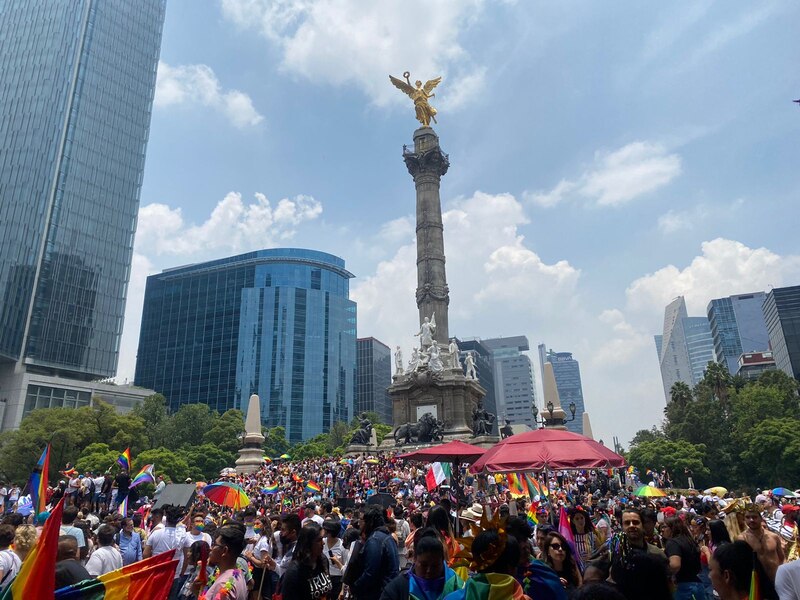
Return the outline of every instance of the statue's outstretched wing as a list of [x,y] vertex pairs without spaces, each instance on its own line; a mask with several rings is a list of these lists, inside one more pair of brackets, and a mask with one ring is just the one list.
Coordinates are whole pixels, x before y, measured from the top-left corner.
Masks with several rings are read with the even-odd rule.
[[390,75],[389,76],[390,80],[392,84],[413,99],[413,95],[415,91],[415,89],[407,83]]
[[427,95],[443,80],[441,76],[434,79],[428,81],[424,84],[423,89]]

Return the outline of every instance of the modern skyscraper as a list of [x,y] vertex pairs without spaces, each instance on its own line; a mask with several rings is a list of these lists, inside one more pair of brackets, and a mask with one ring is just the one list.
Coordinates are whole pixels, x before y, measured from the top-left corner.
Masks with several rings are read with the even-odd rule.
[[766,295],[763,291],[754,293],[737,295],[711,300],[707,308],[707,313],[713,339],[716,361],[727,366],[729,373],[735,374],[739,366],[739,359],[742,354],[763,351],[769,349],[769,336],[763,314],[762,307]]
[[355,413],[359,414],[364,411],[371,411],[377,413],[383,423],[392,425],[393,411],[388,389],[391,383],[392,354],[390,348],[375,338],[357,338],[357,361],[356,380]]
[[769,334],[771,348],[777,368],[800,380],[800,285],[783,288],[774,288],[767,294],[763,307],[763,312]]
[[702,380],[707,364],[715,360],[714,351],[714,343],[708,319],[704,317],[689,317],[684,298],[680,295],[665,308],[665,314],[663,334],[654,336],[658,354],[666,402],[671,400],[670,391],[673,384],[681,381],[692,387]]
[[526,336],[513,336],[502,338],[482,339],[481,343],[491,351],[494,368],[494,384],[498,415],[498,421],[503,425],[503,419],[508,419],[513,425],[522,424],[532,429],[536,428],[532,410],[536,400],[534,375],[530,358],[521,352],[530,350],[529,342]]
[[353,277],[340,257],[312,250],[283,248],[256,251],[237,256],[171,269],[147,278],[135,379],[135,384],[150,387],[165,395],[173,410],[186,403],[203,403],[220,412],[233,408],[246,409],[250,394],[259,394],[263,423],[268,426],[284,426],[289,443],[301,441],[328,430],[335,421],[349,422],[353,415],[356,368],[356,304],[349,300],[349,279]]
[[482,400],[484,408],[489,412],[496,415],[498,421],[501,417],[497,403],[494,366],[491,352],[488,347],[483,344],[481,340],[475,338],[461,341],[463,340],[456,339],[460,352],[460,361],[466,373],[466,366],[465,361],[467,352],[472,352],[479,384],[486,390],[486,394]]
[[0,134],[0,165],[0,399],[5,401],[3,427],[18,425],[31,373],[59,378],[49,382],[61,397],[71,379],[85,382],[114,375],[116,371],[158,61],[165,10],[165,0],[65,0],[58,2],[7,0],[0,4]]
[[[551,349],[547,350],[544,344],[540,344],[538,348],[540,360],[540,368],[544,373],[544,363],[548,362],[552,364],[561,406],[567,414],[567,419],[571,419],[569,408],[570,404],[574,403],[576,408],[575,419],[565,423],[567,430],[576,433],[583,434],[583,415],[585,408],[579,363],[570,352],[555,352]],[[544,407],[539,407],[540,414],[544,414]]]

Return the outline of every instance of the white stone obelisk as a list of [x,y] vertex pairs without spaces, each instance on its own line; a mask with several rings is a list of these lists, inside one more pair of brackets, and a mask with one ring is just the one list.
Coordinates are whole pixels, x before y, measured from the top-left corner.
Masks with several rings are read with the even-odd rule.
[[[550,429],[566,430],[565,420],[567,415],[561,406],[552,364],[545,361],[543,375],[544,407],[542,410],[542,414],[546,420],[546,424],[545,428]],[[552,415],[547,408],[551,402],[553,406]]]
[[249,399],[245,423],[245,427],[243,439],[243,446],[238,451],[239,457],[236,461],[236,469],[237,473],[253,473],[257,471],[263,463],[263,458],[264,454],[262,446],[265,438],[261,432],[260,401],[258,395],[254,394]]

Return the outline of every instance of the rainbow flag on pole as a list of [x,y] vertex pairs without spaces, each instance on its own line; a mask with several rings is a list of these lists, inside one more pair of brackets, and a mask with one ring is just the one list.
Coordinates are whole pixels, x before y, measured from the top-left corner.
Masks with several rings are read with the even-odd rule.
[[154,464],[147,464],[141,469],[139,473],[135,476],[130,485],[131,488],[135,487],[143,483],[155,483],[155,478],[153,472]]
[[174,552],[164,552],[107,573],[95,579],[88,579],[61,589],[53,596],[57,600],[133,600],[146,598],[150,600],[167,600],[178,561],[172,559]]
[[17,575],[1,596],[0,600],[19,600],[31,598],[53,598],[55,591],[55,570],[60,529],[62,518],[64,500],[62,499],[53,510],[45,522],[40,538],[23,562]]
[[262,493],[269,495],[274,494],[278,492],[278,484],[276,483],[272,483],[274,484],[268,485],[262,489]]
[[305,485],[304,491],[307,493],[321,493],[321,488],[316,482],[309,480]]
[[538,479],[533,476],[529,473],[525,473],[524,476],[527,486],[529,495],[532,500],[534,496],[538,495],[543,498],[549,497],[549,491],[546,485],[539,482]]
[[34,513],[37,514],[44,512],[47,502],[47,495],[50,449],[50,444],[47,444],[30,477],[27,487],[29,492]]
[[128,448],[123,452],[121,453],[117,461],[121,468],[125,470],[130,471],[131,461],[131,455],[130,448]]
[[126,517],[128,516],[128,497],[126,496],[124,500],[118,505],[118,509],[117,511],[121,516]]

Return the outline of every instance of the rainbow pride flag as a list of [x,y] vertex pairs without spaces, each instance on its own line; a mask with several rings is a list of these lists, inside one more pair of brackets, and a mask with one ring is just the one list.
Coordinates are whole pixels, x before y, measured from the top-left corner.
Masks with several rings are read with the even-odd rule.
[[298,474],[294,473],[292,476],[293,481],[300,483],[304,482],[303,481],[303,480]]
[[573,533],[570,525],[570,521],[564,505],[560,506],[558,529],[558,533],[562,535],[567,541],[571,549],[574,558],[580,571],[583,572],[584,568],[583,563],[577,550]]
[[278,492],[278,487],[277,483],[272,483],[274,484],[269,485],[262,489],[262,493],[270,495]]
[[128,515],[128,497],[126,496],[124,500],[120,503],[117,510],[118,514],[122,515],[123,517],[127,517]]
[[31,502],[35,515],[44,512],[47,502],[47,495],[50,449],[50,444],[47,444],[30,477],[27,488],[31,498]]
[[64,500],[62,499],[53,510],[45,522],[40,538],[27,557],[23,562],[17,575],[13,581],[5,590],[0,600],[18,600],[31,598],[53,598],[55,591],[55,570],[60,529],[62,518]]
[[321,493],[321,488],[316,482],[309,480],[305,485],[304,491],[307,493]]
[[538,520],[537,511],[539,504],[538,502],[531,502],[531,503],[526,514],[527,522],[532,526],[538,525]]
[[510,473],[506,476],[510,494],[515,498],[527,495],[527,487],[524,482],[517,473]]
[[133,600],[146,598],[150,600],[167,600],[178,561],[172,560],[173,552],[168,551],[128,565],[118,570],[109,572],[95,579],[88,579],[73,585],[58,590],[54,597],[58,600]]
[[128,448],[121,453],[117,461],[121,468],[125,470],[130,471],[131,463],[131,455],[130,448]]
[[537,478],[529,473],[525,473],[524,476],[528,491],[529,496],[533,499],[537,494],[541,497],[546,498],[550,495],[546,485],[540,483]]
[[155,478],[153,472],[154,464],[147,464],[141,469],[139,473],[135,476],[130,485],[131,488],[135,487],[143,483],[155,483]]

